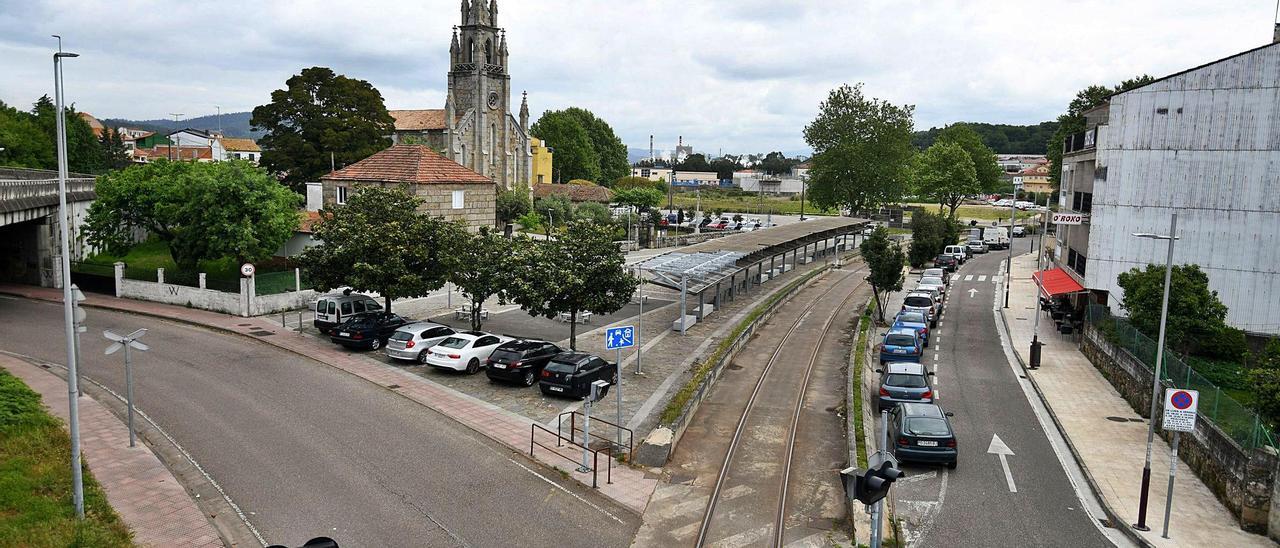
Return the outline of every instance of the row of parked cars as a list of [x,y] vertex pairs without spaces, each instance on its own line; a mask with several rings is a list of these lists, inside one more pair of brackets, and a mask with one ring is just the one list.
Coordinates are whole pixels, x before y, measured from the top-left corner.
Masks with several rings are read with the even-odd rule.
[[[899,460],[944,464],[953,470],[958,464],[957,439],[947,414],[938,406],[933,385],[934,371],[929,371],[923,359],[925,349],[929,346],[930,330],[936,328],[950,280],[950,272],[944,265],[950,261],[935,262],[935,267],[923,271],[915,289],[909,292],[890,329],[884,333],[879,349],[880,368],[876,370],[880,377],[877,406],[880,411],[889,410],[889,434],[892,451]],[[957,258],[948,253],[945,257],[959,262]]]
[[[383,310],[373,299],[362,295],[323,296],[317,303],[315,326],[334,343],[356,350],[381,350],[390,358],[468,374],[476,374],[483,368],[491,382],[506,382],[528,387],[538,384],[543,394],[578,399],[586,397],[593,381],[604,380],[611,385],[616,381],[617,365],[594,355],[564,350],[551,342],[473,331],[459,331],[449,326],[427,321],[413,321]],[[327,313],[331,306],[337,311],[332,314]],[[355,312],[358,302],[363,312]]]

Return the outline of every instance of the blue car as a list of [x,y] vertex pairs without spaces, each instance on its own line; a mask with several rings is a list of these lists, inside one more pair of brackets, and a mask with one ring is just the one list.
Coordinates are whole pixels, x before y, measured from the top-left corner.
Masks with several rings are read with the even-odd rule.
[[929,329],[927,319],[923,313],[904,311],[898,314],[894,321],[893,328],[914,328],[922,338],[924,347],[929,347]]
[[905,361],[919,363],[923,354],[923,343],[920,336],[914,328],[903,327],[890,329],[885,335],[880,348],[880,363],[884,363]]

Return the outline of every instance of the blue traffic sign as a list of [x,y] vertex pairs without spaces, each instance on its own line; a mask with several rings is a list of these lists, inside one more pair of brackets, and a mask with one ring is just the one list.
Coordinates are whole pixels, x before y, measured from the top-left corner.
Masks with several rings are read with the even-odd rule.
[[606,329],[605,339],[607,350],[617,350],[635,346],[635,329],[631,326],[623,326],[619,327]]

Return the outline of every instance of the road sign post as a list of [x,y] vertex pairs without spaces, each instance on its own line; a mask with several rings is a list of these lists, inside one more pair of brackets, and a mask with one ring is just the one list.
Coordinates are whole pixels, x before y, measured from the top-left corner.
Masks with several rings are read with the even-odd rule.
[[617,350],[617,359],[615,368],[616,416],[616,443],[618,448],[622,448],[621,432],[623,421],[622,377],[621,373],[622,349],[636,346],[636,331],[633,326],[621,326],[607,329],[605,334],[606,349]]
[[1170,459],[1166,506],[1163,525],[1162,538],[1168,539],[1174,488],[1178,457],[1177,455],[1181,432],[1190,432],[1194,430],[1198,406],[1198,391],[1172,388],[1166,390],[1164,412],[1162,419],[1162,428],[1173,433],[1170,455]]
[[105,331],[103,336],[114,343],[105,350],[105,355],[110,355],[124,348],[126,379],[126,394],[128,409],[129,444],[131,448],[136,446],[136,436],[134,422],[134,413],[133,380],[131,358],[131,350],[148,351],[149,347],[137,340],[148,331],[144,328],[124,336],[116,334],[109,330]]

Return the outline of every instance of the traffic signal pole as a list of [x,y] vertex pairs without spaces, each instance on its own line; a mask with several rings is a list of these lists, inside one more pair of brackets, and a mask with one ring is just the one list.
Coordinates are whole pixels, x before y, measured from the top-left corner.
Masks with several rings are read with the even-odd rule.
[[[883,541],[883,525],[885,506],[884,500],[882,499],[876,502],[873,512],[872,539],[871,548],[880,548]],[[888,458],[889,437],[888,432],[888,411],[881,411],[881,431],[880,452],[884,454],[885,460],[889,459]]]

